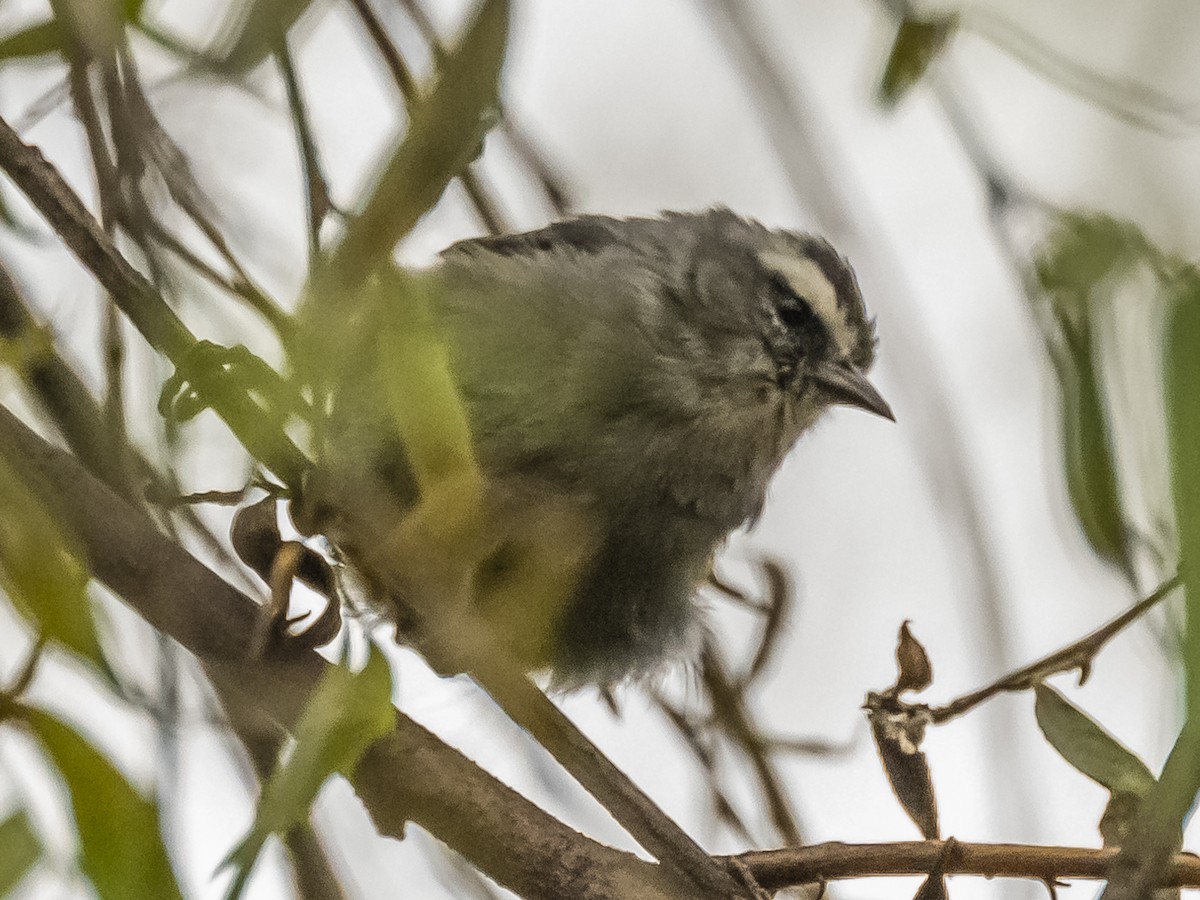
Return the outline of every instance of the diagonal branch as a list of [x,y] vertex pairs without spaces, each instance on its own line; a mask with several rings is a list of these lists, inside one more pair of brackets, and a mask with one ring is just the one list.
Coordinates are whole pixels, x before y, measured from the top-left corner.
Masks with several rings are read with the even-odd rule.
[[[951,839],[944,841],[924,841],[871,844],[849,844],[834,842],[780,850],[748,852],[734,858],[746,866],[765,889],[778,890],[794,885],[839,879],[878,876],[927,875],[940,865],[943,874],[1038,879],[1050,884],[1062,879],[1104,880],[1119,852],[1118,848],[1089,849],[1069,847],[966,843]],[[1200,859],[1193,854],[1178,853],[1162,871],[1160,884],[1200,888]]]
[[1073,643],[1010,673],[994,682],[942,706],[929,710],[933,723],[942,723],[961,715],[983,702],[1001,693],[1027,690],[1052,675],[1078,669],[1081,674],[1081,681],[1086,679],[1093,659],[1108,641],[1130,624],[1166,598],[1180,585],[1179,576],[1173,576],[1145,598],[1101,627]]
[[[74,255],[88,268],[150,345],[169,359],[178,369],[186,368],[200,344],[150,282],[128,262],[60,173],[36,147],[26,145],[8,123],[0,117],[0,166],[40,211]],[[212,407],[228,424],[254,457],[280,476],[289,485],[297,485],[309,464],[304,455],[281,431],[262,427],[262,422],[271,420],[270,411],[240,389],[214,392]]]
[[[248,729],[278,744],[297,717],[327,663],[312,651],[281,658],[251,659],[246,653],[258,614],[257,606],[159,531],[149,519],[85,470],[71,455],[46,443],[0,406],[0,454],[85,553],[91,572],[153,624],[199,657],[225,704],[236,704]],[[590,840],[549,815],[481,769],[412,720],[397,711],[395,730],[370,748],[350,780],[382,833],[402,838],[407,821],[416,823],[458,851],[488,875],[527,898],[596,900],[635,896],[652,900],[682,900],[696,895],[659,867]]]

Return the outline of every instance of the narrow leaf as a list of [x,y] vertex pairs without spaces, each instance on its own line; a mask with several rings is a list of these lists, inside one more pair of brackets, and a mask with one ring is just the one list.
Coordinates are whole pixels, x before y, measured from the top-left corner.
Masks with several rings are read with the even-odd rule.
[[1079,352],[1074,354],[1070,364],[1059,367],[1062,398],[1062,440],[1068,494],[1077,519],[1094,551],[1101,557],[1127,568],[1129,564],[1126,526],[1119,495],[1111,435],[1106,424],[1093,347],[1085,335]]
[[1200,273],[1192,271],[1176,286],[1173,314],[1169,322],[1166,345],[1166,388],[1172,471],[1172,484],[1181,555],[1180,573],[1185,591],[1187,618],[1183,648],[1187,688],[1189,720],[1200,724]]
[[927,19],[905,18],[899,25],[878,90],[879,102],[886,108],[893,107],[923,76],[958,27],[958,19],[953,14]]
[[1164,373],[1173,491],[1180,555],[1179,575],[1185,592],[1186,621],[1182,644],[1186,694],[1186,721],[1163,767],[1157,788],[1148,796],[1111,871],[1111,878],[1102,895],[1103,900],[1143,900],[1157,883],[1159,874],[1174,848],[1200,788],[1200,353],[1200,272],[1188,268],[1172,286],[1173,307],[1166,327]]
[[0,897],[6,897],[41,858],[42,850],[39,840],[33,832],[26,814],[21,810],[0,823]]
[[162,839],[156,804],[140,795],[111,763],[74,730],[44,712],[23,707],[21,716],[49,755],[62,777],[70,795],[79,837],[82,869],[91,881],[101,900],[182,900]]
[[294,730],[295,743],[288,760],[278,767],[264,786],[253,825],[249,832],[222,864],[221,868],[232,867],[234,878],[225,900],[240,897],[266,839],[304,821],[322,785],[335,773],[350,775],[369,745],[393,727],[395,714],[391,702],[391,679],[387,663],[381,653],[372,648],[367,664],[359,673],[353,673],[345,666],[330,667],[312,694]]
[[5,463],[0,460],[0,584],[21,613],[33,620],[41,634],[92,662],[102,672],[109,672],[98,641],[86,591],[88,574],[49,515],[28,492]]
[[1093,324],[1096,303],[1110,278],[1132,269],[1152,252],[1137,228],[1108,216],[1063,214],[1055,230],[1039,250],[1035,264],[1036,273],[1052,309],[1060,333],[1050,342],[1061,390],[1063,459],[1070,502],[1086,538],[1099,556],[1130,571],[1128,533],[1117,480],[1113,437],[1107,419]]
[[231,75],[240,75],[254,68],[263,62],[286,33],[313,4],[313,0],[256,0],[248,4],[235,4],[232,8],[232,16],[224,29],[223,49],[214,54],[216,67]]
[[925,690],[932,683],[933,675],[932,665],[926,650],[911,632],[908,619],[901,624],[896,651],[898,674],[895,688],[896,692]]
[[457,48],[446,58],[431,96],[414,110],[407,134],[383,166],[359,214],[349,223],[344,239],[324,276],[327,285],[349,291],[389,255],[395,245],[437,201],[447,185],[479,152],[497,102],[499,77],[507,38],[509,11],[508,0],[485,0]]
[[32,25],[10,34],[0,37],[0,61],[9,61],[19,59],[29,59],[61,52],[64,48],[64,40],[63,31],[59,23],[53,20],[49,20]]
[[868,693],[866,708],[874,739],[889,782],[902,806],[926,839],[935,840],[940,838],[937,804],[928,759],[921,749],[925,731],[929,721],[928,710],[920,711],[913,707],[901,711],[893,693]]
[[1038,724],[1050,744],[1075,768],[1113,793],[1143,796],[1155,785],[1155,777],[1141,760],[1082,711],[1072,704],[1056,690],[1044,684],[1035,686],[1035,711]]

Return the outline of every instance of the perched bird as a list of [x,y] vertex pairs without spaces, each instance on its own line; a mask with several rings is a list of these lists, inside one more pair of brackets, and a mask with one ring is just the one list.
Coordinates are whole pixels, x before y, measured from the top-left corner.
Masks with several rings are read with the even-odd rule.
[[[463,240],[442,252],[431,302],[467,411],[480,465],[491,478],[531,485],[585,509],[596,533],[571,594],[546,626],[553,640],[520,654],[528,667],[550,669],[559,684],[608,683],[653,670],[684,651],[697,631],[697,591],[723,538],[762,509],[769,480],[799,436],[831,405],[846,403],[892,419],[890,408],[865,376],[875,354],[874,332],[850,264],[819,236],[771,229],[718,207],[704,212],[624,219],[585,215],[527,233]],[[417,492],[400,444],[379,426],[377,404],[349,403],[341,411],[343,457],[352,457],[404,505],[415,502]]]

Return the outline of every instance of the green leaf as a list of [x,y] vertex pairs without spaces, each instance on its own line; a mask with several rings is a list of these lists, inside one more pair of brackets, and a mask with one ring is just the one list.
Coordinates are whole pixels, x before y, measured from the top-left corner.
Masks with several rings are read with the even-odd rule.
[[1131,271],[1139,261],[1149,262],[1156,253],[1135,227],[1107,216],[1063,215],[1036,255],[1035,270],[1060,330],[1050,345],[1062,392],[1062,423],[1063,457],[1070,502],[1085,535],[1099,556],[1131,572],[1127,527],[1117,479],[1113,437],[1107,420],[1093,320],[1097,302],[1107,281],[1119,273]]
[[1062,307],[1064,303],[1088,303],[1090,291],[1114,270],[1129,265],[1130,261],[1145,254],[1149,248],[1144,238],[1135,226],[1108,216],[1068,213],[1060,216],[1058,226],[1039,249],[1035,263],[1035,271],[1043,287],[1050,295],[1061,314],[1073,319],[1076,310]]
[[278,767],[264,786],[254,822],[249,832],[219,868],[233,867],[234,879],[226,895],[226,900],[240,897],[263,845],[270,835],[284,832],[307,818],[309,810],[323,784],[334,773],[350,775],[369,745],[392,729],[396,717],[391,701],[391,678],[386,659],[372,646],[366,667],[354,674],[345,666],[330,666],[313,692],[294,730],[295,743],[287,760]]
[[235,4],[232,10],[232,17],[225,27],[224,49],[214,54],[216,67],[230,75],[240,75],[258,66],[270,55],[286,33],[313,4],[313,0],[256,0],[248,4]]
[[[21,59],[30,59],[63,52],[65,48],[65,33],[61,23],[55,17],[26,27],[0,38],[0,62]],[[124,20],[128,22],[139,21],[145,0],[122,0],[121,9]],[[79,3],[93,3],[95,0],[75,0]]]
[[0,897],[6,897],[42,857],[42,850],[39,840],[32,830],[27,816],[23,810],[12,815],[0,824]]
[[64,45],[63,30],[57,21],[49,20],[27,27],[0,38],[0,61],[9,61],[19,59],[29,59],[62,52]]
[[1186,619],[1182,648],[1186,695],[1186,721],[1163,768],[1157,787],[1148,797],[1123,846],[1122,865],[1114,866],[1109,883],[1102,896],[1108,900],[1143,900],[1149,893],[1172,850],[1178,846],[1182,824],[1187,820],[1200,787],[1200,353],[1200,271],[1185,267],[1170,286],[1172,303],[1165,331],[1164,378],[1173,493],[1180,552],[1179,575],[1184,592]]
[[1190,270],[1173,287],[1173,306],[1166,337],[1165,379],[1173,493],[1181,556],[1180,573],[1184,588],[1187,617],[1183,649],[1187,688],[1189,719],[1200,724],[1200,273]]
[[217,404],[217,398],[230,392],[257,395],[280,420],[275,424],[282,429],[286,415],[305,412],[300,397],[276,371],[242,345],[228,347],[205,340],[196,342],[163,385],[157,405],[159,414],[175,423],[185,422]]
[[498,84],[507,38],[509,7],[507,0],[485,0],[458,47],[448,56],[431,95],[413,111],[407,134],[383,166],[358,214],[348,224],[344,238],[329,265],[318,275],[326,289],[314,291],[327,306],[332,297],[320,296],[337,290],[339,301],[366,279],[426,212],[435,205],[451,179],[465,168],[481,151],[483,137],[493,122],[498,99]]
[[1156,779],[1144,763],[1093,720],[1054,689],[1044,684],[1035,686],[1035,711],[1038,724],[1049,743],[1075,768],[1113,793],[1142,797],[1154,787]]
[[1077,519],[1094,551],[1102,558],[1129,569],[1128,533],[1119,492],[1111,435],[1107,426],[1095,360],[1095,352],[1088,328],[1068,362],[1058,367],[1062,402],[1062,441],[1068,495]]
[[905,18],[900,22],[878,89],[879,102],[886,108],[891,108],[922,78],[930,65],[957,29],[959,18],[955,15],[944,15],[926,19]]
[[23,707],[20,715],[45,749],[63,778],[70,795],[79,838],[82,871],[88,876],[101,900],[182,900],[162,839],[156,804],[140,795],[111,763],[73,729],[43,711]]
[[8,466],[0,460],[0,584],[21,613],[35,622],[41,634],[87,659],[103,673],[109,673],[97,636],[86,591],[89,575],[48,513],[28,492]]

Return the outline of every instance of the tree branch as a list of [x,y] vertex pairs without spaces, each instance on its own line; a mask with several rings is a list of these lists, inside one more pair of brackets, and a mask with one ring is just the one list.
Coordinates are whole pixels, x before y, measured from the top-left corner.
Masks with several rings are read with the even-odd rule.
[[[178,368],[187,366],[199,342],[147,279],[128,262],[60,173],[36,147],[26,145],[8,123],[0,117],[0,166],[39,210],[73,254],[88,268],[151,346],[169,359]],[[209,400],[214,410],[224,419],[253,456],[291,486],[297,485],[309,464],[303,453],[278,429],[264,428],[262,423],[273,420],[269,411],[239,388],[216,392]]]
[[[297,717],[327,663],[313,652],[255,660],[246,654],[258,613],[256,605],[158,531],[149,518],[88,473],[71,455],[48,444],[0,406],[0,454],[82,550],[92,572],[150,622],[199,657],[224,703],[236,703],[248,730],[278,744]],[[695,894],[659,867],[590,840],[548,814],[488,774],[412,720],[397,711],[395,729],[369,749],[350,780],[382,833],[399,838],[410,820],[454,848],[488,875],[526,898],[604,900],[634,896],[651,900],[682,900]]]
[[1087,678],[1093,658],[1109,640],[1172,593],[1181,583],[1177,574],[1167,580],[1148,596],[1093,632],[1035,662],[1020,668],[988,685],[961,697],[944,706],[930,709],[931,722],[939,724],[961,715],[983,702],[1000,693],[1026,690],[1051,675],[1078,669],[1081,673],[1081,681]]
[[[1064,879],[1103,880],[1120,852],[1118,848],[1091,849],[1050,846],[963,843],[952,839],[943,841],[850,844],[835,842],[779,850],[751,852],[732,857],[747,866],[764,889],[775,890],[806,883],[871,876],[927,875],[940,864],[942,874],[1036,879],[1048,882]],[[1200,858],[1190,853],[1177,853],[1160,875],[1162,886],[1200,887]]]

